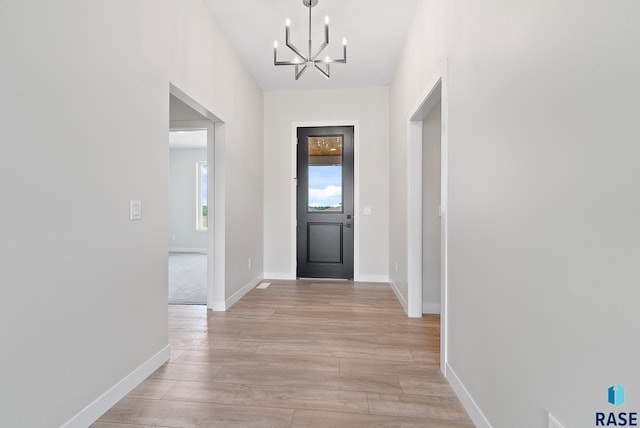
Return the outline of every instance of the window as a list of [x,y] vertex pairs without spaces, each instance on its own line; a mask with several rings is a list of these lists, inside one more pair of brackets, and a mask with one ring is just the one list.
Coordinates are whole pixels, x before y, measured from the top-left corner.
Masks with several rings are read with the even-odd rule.
[[343,136],[325,136],[321,137],[308,137],[308,212],[342,212],[343,197],[342,193],[343,187],[342,167],[343,161]]
[[203,231],[208,230],[208,188],[207,183],[208,179],[207,168],[207,161],[197,161],[196,166],[196,230]]

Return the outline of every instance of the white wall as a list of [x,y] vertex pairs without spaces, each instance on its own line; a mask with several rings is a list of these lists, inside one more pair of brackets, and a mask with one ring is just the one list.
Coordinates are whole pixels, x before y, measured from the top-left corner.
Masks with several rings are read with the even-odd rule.
[[[265,153],[264,169],[265,215],[264,219],[265,277],[295,278],[294,253],[292,246],[292,227],[294,223],[292,185],[295,176],[292,131],[293,123],[306,122],[358,121],[360,143],[356,150],[356,163],[360,210],[355,219],[359,224],[359,249],[358,270],[354,272],[356,280],[386,281],[388,277],[388,161],[388,88],[370,88],[362,89],[319,91],[298,91],[266,92],[264,98],[264,129]],[[363,207],[371,207],[371,215],[362,215]]]
[[[480,411],[493,427],[543,428],[548,409],[567,427],[594,426],[595,412],[612,410],[606,401],[606,389],[618,381],[630,391],[640,391],[638,369],[640,313],[636,307],[639,300],[640,204],[637,194],[640,129],[636,126],[640,103],[640,57],[640,40],[636,17],[640,14],[640,3],[629,0],[611,2],[530,0],[511,3],[493,0],[471,1],[423,0],[417,10],[390,93],[391,115],[391,206],[391,260],[406,264],[406,190],[405,186],[407,121],[431,83],[442,74],[446,58],[450,67],[444,88],[448,105],[449,183],[449,366],[469,395],[462,398],[475,400],[476,424],[485,426]],[[640,410],[640,395],[628,393],[625,411]],[[407,281],[402,271],[393,277],[399,284]]]
[[423,122],[423,159],[422,166],[423,184],[422,188],[423,198],[422,210],[423,218],[423,256],[422,299],[423,313],[440,313],[441,297],[441,219],[440,215],[441,183],[441,103],[436,104]]
[[[3,207],[20,207],[1,210],[0,273],[3,295],[0,305],[0,333],[4,350],[0,356],[0,425],[16,427],[60,427],[155,355],[167,355],[167,273],[169,86],[170,81],[226,122],[226,153],[231,167],[227,171],[227,272],[236,272],[227,277],[227,292],[234,292],[262,270],[262,137],[263,103],[261,91],[242,65],[201,1],[147,0],[27,2],[4,0],[0,1],[0,127],[3,131],[0,161],[0,191]],[[128,221],[130,199],[142,200],[142,222]],[[246,254],[254,255],[254,271],[246,270]]]
[[[187,2],[172,0],[169,24],[173,29],[171,44],[171,80],[173,84],[194,98],[203,106],[224,121],[225,201],[225,296],[227,301],[237,293],[246,290],[245,286],[260,279],[263,271],[263,92],[243,66],[238,56],[229,43],[220,26],[214,21],[205,5],[199,0]],[[253,261],[248,269],[248,259]]]
[[207,149],[170,149],[169,162],[170,167],[169,172],[169,239],[168,244],[170,251],[198,251],[207,252],[207,232],[196,230],[196,215],[197,175],[196,162],[201,161],[207,162]]

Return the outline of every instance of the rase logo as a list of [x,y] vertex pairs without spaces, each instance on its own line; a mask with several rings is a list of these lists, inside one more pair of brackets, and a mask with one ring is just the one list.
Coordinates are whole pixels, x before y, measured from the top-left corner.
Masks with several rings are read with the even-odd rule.
[[624,404],[625,398],[625,390],[623,386],[619,384],[614,385],[616,386],[611,386],[608,390],[608,402],[614,406],[619,407]]
[[[596,418],[596,426],[605,426],[609,427],[614,426],[638,426],[637,420],[638,422],[637,412],[598,412],[595,414]],[[625,389],[621,384],[616,384],[608,388],[608,403],[618,408],[625,403]]]

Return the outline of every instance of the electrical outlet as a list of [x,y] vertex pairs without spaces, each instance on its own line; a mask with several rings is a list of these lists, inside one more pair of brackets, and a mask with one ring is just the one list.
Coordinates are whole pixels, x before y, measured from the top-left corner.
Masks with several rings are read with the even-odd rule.
[[548,428],[565,428],[549,411],[548,413]]
[[251,269],[251,266],[252,262],[250,257],[248,260],[248,269]]
[[395,262],[395,271],[397,274],[398,270],[398,264],[399,263]]

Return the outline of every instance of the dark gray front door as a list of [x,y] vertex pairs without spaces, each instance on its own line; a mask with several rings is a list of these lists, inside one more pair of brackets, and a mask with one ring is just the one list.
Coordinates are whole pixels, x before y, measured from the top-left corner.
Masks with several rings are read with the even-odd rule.
[[354,132],[353,126],[345,127],[318,127],[298,128],[297,170],[297,277],[353,279],[354,241],[354,152],[353,146]]

